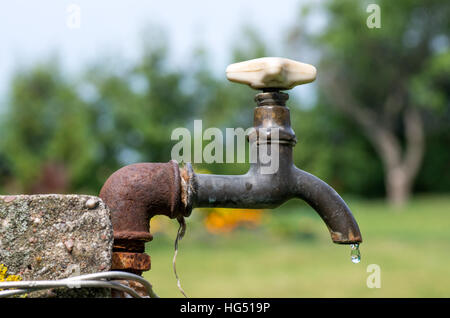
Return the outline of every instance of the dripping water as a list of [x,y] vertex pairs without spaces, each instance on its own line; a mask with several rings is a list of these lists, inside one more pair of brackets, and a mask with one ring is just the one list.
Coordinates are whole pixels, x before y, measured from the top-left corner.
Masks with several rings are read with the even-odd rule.
[[361,256],[359,248],[359,244],[355,243],[357,244],[351,244],[351,261],[356,264],[361,262]]

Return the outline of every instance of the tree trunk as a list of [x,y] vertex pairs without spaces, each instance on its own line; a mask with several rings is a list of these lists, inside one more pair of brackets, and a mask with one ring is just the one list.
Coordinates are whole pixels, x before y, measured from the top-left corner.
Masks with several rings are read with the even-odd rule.
[[395,207],[400,207],[404,205],[408,200],[410,196],[412,188],[411,186],[412,184],[411,176],[405,168],[399,167],[394,167],[396,168],[387,169],[385,178],[386,182],[386,192],[389,203]]
[[[410,197],[414,182],[421,165],[425,149],[425,139],[423,123],[421,116],[417,108],[404,105],[404,100],[399,93],[389,96],[386,101],[384,116],[382,121],[380,116],[372,110],[362,106],[355,100],[351,94],[338,84],[340,82],[333,76],[328,76],[324,81],[327,87],[326,91],[334,104],[349,117],[358,123],[382,160],[385,174],[385,185],[388,202],[397,207],[404,205]],[[395,118],[396,113],[399,114],[403,108],[403,113],[402,113],[404,125],[403,135],[405,140],[403,148],[401,144],[400,137],[395,135],[389,124],[384,124]]]
[[[374,143],[383,161],[385,172],[385,176],[386,192],[388,200],[393,206],[399,207],[405,204],[408,200],[411,194],[415,177],[417,176],[424,154],[425,148],[425,139],[422,119],[417,109],[411,108],[405,110],[403,117],[404,123],[405,147],[403,152],[397,137],[387,130],[380,134],[375,134]],[[383,139],[382,135],[386,135]]]

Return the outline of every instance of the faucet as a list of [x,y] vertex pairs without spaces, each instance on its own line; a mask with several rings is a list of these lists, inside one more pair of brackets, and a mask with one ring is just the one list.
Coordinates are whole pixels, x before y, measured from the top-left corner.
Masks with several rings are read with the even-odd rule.
[[269,163],[258,156],[252,161],[248,172],[243,175],[219,175],[195,173],[190,162],[181,167],[173,159],[167,163],[138,163],[121,168],[110,176],[101,189],[100,196],[109,208],[114,231],[113,269],[129,271],[139,274],[150,268],[150,258],[144,251],[144,244],[152,239],[149,222],[154,215],[165,215],[171,218],[189,217],[193,208],[217,207],[232,208],[275,208],[293,198],[300,198],[310,205],[319,215],[327,226],[333,242],[340,244],[358,244],[362,242],[360,230],[348,206],[334,189],[318,178],[294,166],[292,152],[297,140],[290,123],[290,110],[285,104],[289,97],[283,90],[314,81],[316,77],[316,70],[314,66],[284,58],[266,57],[229,65],[226,71],[227,77],[230,81],[248,85],[254,89],[262,91],[255,95],[256,104],[253,127],[248,136],[249,142],[258,153],[268,151],[272,157],[278,156],[278,169],[270,171]]

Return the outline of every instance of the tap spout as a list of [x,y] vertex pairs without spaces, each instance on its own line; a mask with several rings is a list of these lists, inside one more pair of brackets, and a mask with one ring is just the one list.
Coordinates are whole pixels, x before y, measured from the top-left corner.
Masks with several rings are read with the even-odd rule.
[[334,243],[343,244],[353,244],[362,242],[362,237],[358,225],[346,203],[334,189],[326,183],[313,175],[295,167],[293,167],[292,181],[293,187],[292,189],[296,197],[302,199],[310,205],[320,216],[326,225],[330,233],[332,239]]

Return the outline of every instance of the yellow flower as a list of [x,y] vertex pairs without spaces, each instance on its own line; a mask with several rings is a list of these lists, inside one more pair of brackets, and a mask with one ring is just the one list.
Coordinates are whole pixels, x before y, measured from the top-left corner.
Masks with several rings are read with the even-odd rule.
[[6,279],[6,281],[20,281],[23,279],[19,276],[21,275],[9,275]]
[[[0,282],[11,281],[21,281],[22,279],[23,278],[19,275],[13,275],[15,274],[10,275],[6,275],[7,271],[7,267],[3,264],[0,264]],[[24,294],[19,297],[24,298],[28,296],[28,294]],[[2,290],[1,288],[0,291]]]
[[3,264],[0,264],[0,282],[9,281],[21,281],[22,279],[23,278],[19,275],[6,275],[7,271],[7,267]]
[[233,211],[228,210],[230,209],[214,208],[208,214],[205,218],[204,221],[207,230],[212,233],[216,234],[223,233],[227,233],[232,231],[239,226],[243,225],[250,228],[258,226],[262,220],[262,210],[256,210],[244,209]]
[[0,276],[5,276],[5,275],[7,271],[7,267],[2,264],[0,264]]

